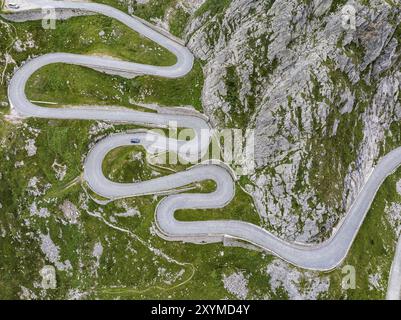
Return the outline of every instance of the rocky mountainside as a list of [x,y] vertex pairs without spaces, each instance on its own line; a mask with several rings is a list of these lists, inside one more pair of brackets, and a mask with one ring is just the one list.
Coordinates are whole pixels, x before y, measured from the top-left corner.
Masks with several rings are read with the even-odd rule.
[[[287,239],[305,242],[319,242],[331,235],[333,228],[345,214],[379,157],[400,144],[399,122],[401,114],[399,90],[401,85],[400,61],[401,37],[401,9],[398,1],[363,0],[359,1],[305,0],[253,0],[213,1],[207,0],[192,17],[185,30],[185,38],[191,51],[205,63],[204,70],[205,79],[202,99],[204,110],[217,128],[234,127],[255,129],[255,151],[256,170],[247,186],[253,197],[266,228]],[[350,5],[356,16],[349,15]]]

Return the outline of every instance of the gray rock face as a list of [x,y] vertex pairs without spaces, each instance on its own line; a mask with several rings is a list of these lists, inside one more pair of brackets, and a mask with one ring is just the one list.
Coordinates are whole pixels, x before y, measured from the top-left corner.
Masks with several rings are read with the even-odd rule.
[[205,81],[202,98],[205,111],[215,126],[248,128],[255,129],[255,159],[258,172],[250,177],[253,183],[252,193],[256,205],[268,228],[286,239],[306,242],[316,242],[328,237],[332,229],[349,207],[383,151],[384,142],[389,133],[390,125],[400,117],[400,25],[401,15],[400,8],[387,2],[375,0],[370,2],[352,1],[348,2],[355,10],[355,28],[344,28],[344,10],[337,2],[316,0],[311,2],[292,0],[235,0],[217,12],[207,11],[201,15],[195,15],[186,30],[188,46],[196,56],[207,63],[204,67]]
[[[284,288],[288,295],[290,300],[317,300],[329,290],[330,284],[330,277],[319,277],[315,272],[309,271],[302,273],[296,269],[290,267],[282,260],[277,259],[267,266],[266,272],[270,277],[269,282],[274,293],[276,293],[278,288]],[[300,285],[302,281],[304,285]]]

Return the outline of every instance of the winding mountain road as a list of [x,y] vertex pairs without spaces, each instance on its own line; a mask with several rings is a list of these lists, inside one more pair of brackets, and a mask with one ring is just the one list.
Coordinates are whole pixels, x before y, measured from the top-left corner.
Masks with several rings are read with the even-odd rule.
[[194,115],[162,114],[140,112],[122,108],[111,110],[102,107],[46,108],[30,103],[25,94],[26,82],[34,72],[46,65],[57,63],[64,63],[84,66],[109,73],[130,76],[142,74],[171,78],[182,77],[192,69],[193,57],[189,50],[176,42],[145,25],[135,18],[109,6],[87,2],[77,2],[42,0],[29,0],[29,7],[24,8],[23,1],[19,1],[20,8],[13,11],[31,10],[35,8],[51,7],[61,9],[78,9],[102,14],[118,20],[133,30],[152,40],[177,56],[177,63],[173,66],[167,67],[153,66],[115,60],[108,58],[62,53],[53,53],[44,55],[26,62],[14,75],[8,88],[9,100],[12,107],[24,116],[46,118],[99,120],[134,123],[149,126],[167,126],[171,121],[175,121],[178,127],[192,128],[197,136],[191,141],[179,141],[163,137],[151,131],[112,135],[96,144],[87,157],[84,168],[84,177],[90,187],[95,193],[111,199],[149,194],[161,193],[196,182],[208,179],[214,180],[217,186],[214,192],[207,194],[176,194],[165,197],[158,205],[155,213],[157,226],[162,234],[170,240],[182,240],[191,241],[210,238],[221,242],[226,235],[247,241],[299,267],[316,270],[330,270],[338,266],[346,256],[373,200],[378,189],[386,177],[394,171],[401,163],[401,147],[389,153],[380,160],[345,217],[337,227],[330,239],[318,245],[305,245],[286,242],[254,224],[231,220],[183,222],[174,219],[174,212],[180,209],[210,209],[223,207],[231,201],[235,192],[234,178],[227,167],[222,164],[209,164],[199,165],[185,171],[143,182],[122,184],[110,181],[102,173],[102,162],[107,153],[114,148],[131,145],[131,138],[139,138],[146,151],[152,153],[171,150],[184,145],[186,152],[179,155],[191,159],[199,157],[208,148],[210,136],[204,136],[209,126],[203,118]]

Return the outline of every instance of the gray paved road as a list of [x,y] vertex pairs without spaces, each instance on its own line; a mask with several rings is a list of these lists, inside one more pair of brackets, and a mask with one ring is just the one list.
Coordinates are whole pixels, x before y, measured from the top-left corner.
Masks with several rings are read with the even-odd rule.
[[[207,179],[213,179],[217,185],[217,190],[209,194],[177,194],[166,197],[158,205],[156,211],[156,222],[161,232],[171,240],[179,239],[214,238],[222,238],[228,235],[250,242],[266,250],[299,267],[318,270],[330,270],[339,265],[345,257],[361,225],[379,187],[383,181],[401,162],[401,148],[394,150],[381,159],[358,196],[353,205],[330,239],[319,245],[304,245],[285,242],[258,226],[244,222],[229,220],[184,222],[175,220],[174,211],[181,209],[202,209],[223,207],[232,200],[235,188],[233,178],[224,165],[203,165],[172,175],[138,183],[128,184],[121,184],[110,181],[102,174],[101,165],[105,156],[110,150],[120,146],[131,145],[130,139],[139,138],[148,152],[154,152],[179,148],[185,144],[185,149],[190,152],[181,155],[190,159],[196,158],[208,148],[209,140],[208,136],[199,143],[202,129],[207,129],[208,125],[202,117],[168,114],[152,114],[124,109],[108,110],[99,107],[83,108],[44,108],[29,102],[25,95],[25,86],[28,79],[35,71],[46,65],[54,63],[66,63],[86,66],[96,69],[102,69],[110,73],[146,74],[172,78],[183,76],[191,70],[193,62],[193,55],[184,47],[142,24],[136,19],[108,6],[92,3],[57,1],[30,0],[28,5],[37,7],[50,6],[58,8],[72,8],[96,12],[117,19],[131,28],[166,48],[177,56],[177,64],[170,67],[158,67],[96,57],[62,53],[48,54],[28,61],[16,72],[9,85],[9,97],[11,106],[24,116],[64,119],[86,119],[116,121],[124,121],[152,126],[165,126],[171,121],[176,121],[179,127],[194,128],[197,138],[190,142],[186,142],[167,139],[148,131],[126,134],[113,135],[99,142],[90,152],[85,162],[84,177],[93,191],[105,197],[116,198],[159,193]],[[22,4],[20,10],[24,10],[24,4],[19,0]]]

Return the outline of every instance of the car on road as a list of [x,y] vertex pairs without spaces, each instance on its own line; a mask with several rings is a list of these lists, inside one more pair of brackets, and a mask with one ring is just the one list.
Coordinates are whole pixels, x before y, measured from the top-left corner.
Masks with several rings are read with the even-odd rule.
[[19,9],[19,5],[18,5],[14,3],[9,3],[8,6],[10,9]]
[[140,139],[136,138],[133,138],[129,141],[133,144],[139,144],[140,143]]

